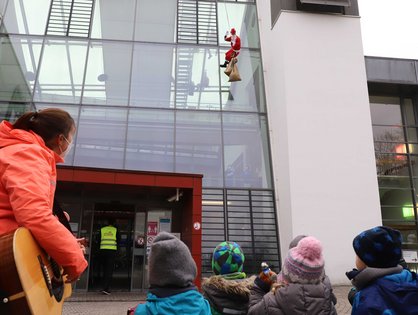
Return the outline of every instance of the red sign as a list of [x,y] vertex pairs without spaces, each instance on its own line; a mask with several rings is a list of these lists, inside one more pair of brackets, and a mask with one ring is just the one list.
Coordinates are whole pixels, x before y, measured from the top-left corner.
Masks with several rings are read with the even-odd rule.
[[158,233],[158,223],[156,222],[148,222],[147,235],[148,236],[156,236]]

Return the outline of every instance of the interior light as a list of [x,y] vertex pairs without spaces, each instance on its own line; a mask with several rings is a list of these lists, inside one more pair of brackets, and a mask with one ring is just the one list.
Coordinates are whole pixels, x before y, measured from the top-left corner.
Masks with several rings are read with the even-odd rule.
[[407,206],[402,207],[402,211],[404,219],[405,218],[409,218],[414,217],[414,210],[411,205]]

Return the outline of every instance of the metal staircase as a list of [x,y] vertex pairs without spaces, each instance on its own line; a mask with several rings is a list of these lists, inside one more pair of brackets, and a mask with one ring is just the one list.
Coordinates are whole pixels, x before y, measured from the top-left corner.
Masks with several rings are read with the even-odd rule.
[[[217,4],[215,0],[177,0],[177,43],[184,44],[218,45],[217,18]],[[187,108],[187,98],[195,92],[195,84],[191,81],[193,64],[194,48],[178,46],[177,49],[176,89],[176,108]]]
[[215,0],[208,0],[204,1],[200,0],[178,0],[177,7],[177,43],[184,43],[205,44],[214,45],[218,45],[217,22],[217,5]]
[[187,99],[189,95],[194,93],[195,87],[191,79],[192,75],[193,55],[194,48],[188,47],[178,47],[177,52],[177,58],[176,81],[176,92],[175,94],[176,108],[187,108]]
[[52,0],[47,23],[46,35],[56,35],[82,37],[89,37],[91,29],[92,18],[94,5],[94,0]]

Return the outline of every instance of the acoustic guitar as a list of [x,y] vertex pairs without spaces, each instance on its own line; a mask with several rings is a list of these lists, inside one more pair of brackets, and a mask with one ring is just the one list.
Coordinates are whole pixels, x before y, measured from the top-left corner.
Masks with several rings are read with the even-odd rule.
[[71,295],[71,285],[65,283],[65,278],[62,274],[62,270],[38,245],[28,229],[24,228],[19,228],[12,234],[6,235],[0,238],[0,314],[5,315],[24,315],[28,314],[37,315],[62,315],[63,301]]

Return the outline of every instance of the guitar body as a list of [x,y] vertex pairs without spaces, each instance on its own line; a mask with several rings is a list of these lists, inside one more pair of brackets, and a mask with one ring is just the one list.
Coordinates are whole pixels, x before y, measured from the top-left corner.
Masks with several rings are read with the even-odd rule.
[[63,307],[64,300],[71,295],[71,284],[64,284],[61,268],[46,255],[26,228],[18,228],[13,234],[7,235],[0,238],[0,292],[1,296],[0,305],[0,314],[9,315],[24,315],[28,314],[37,315],[61,315]]

